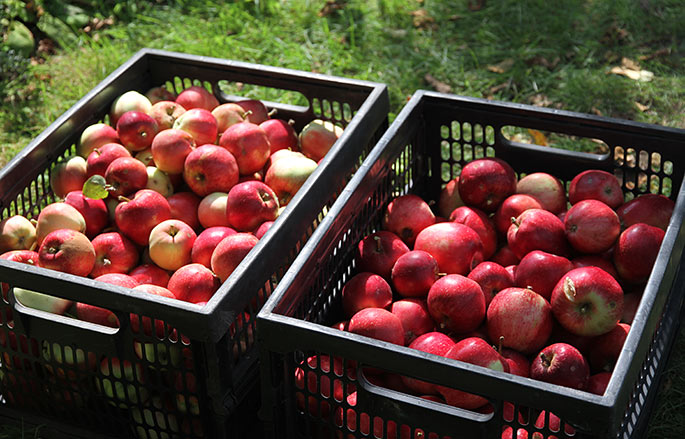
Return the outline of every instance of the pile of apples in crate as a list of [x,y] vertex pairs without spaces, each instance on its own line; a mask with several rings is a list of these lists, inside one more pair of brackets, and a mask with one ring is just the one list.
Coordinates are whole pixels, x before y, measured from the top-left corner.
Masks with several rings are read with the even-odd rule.
[[[619,181],[611,173],[594,169],[579,173],[571,180],[567,193],[561,181],[546,172],[530,173],[519,180],[510,165],[498,158],[481,158],[465,165],[459,177],[449,182],[439,195],[434,211],[426,200],[411,194],[392,199],[384,213],[382,229],[361,239],[356,257],[358,272],[345,283],[342,290],[342,307],[346,320],[335,324],[335,328],[480,366],[601,395],[605,391],[673,211],[674,202],[663,195],[646,194],[625,202]],[[375,384],[461,408],[484,412],[493,410],[484,397],[412,378],[370,369],[364,375]],[[353,382],[343,391],[342,380],[333,385],[335,399],[355,406],[358,399]],[[560,419],[543,411],[533,421],[536,427],[559,431]],[[358,417],[352,408],[347,410],[347,428],[367,430],[370,425],[356,425]],[[304,390],[304,369],[296,369],[296,386]],[[505,419],[514,420],[513,406],[505,402]],[[320,370],[331,371],[330,359],[322,356]],[[310,393],[317,393],[312,371],[307,382]],[[336,374],[343,374],[340,358],[333,358]],[[308,358],[308,367],[317,367],[319,357]],[[383,435],[382,426],[373,424],[378,437],[395,437]],[[512,438],[512,427],[505,427],[502,438]],[[342,427],[342,408],[337,409],[335,420]],[[529,437],[522,428],[515,435],[520,439]],[[331,408],[326,405],[319,410],[324,417]],[[320,409],[311,400],[309,412]],[[351,365],[348,375],[357,374]],[[299,394],[301,409],[305,399]],[[330,388],[323,381],[320,389]],[[542,439],[540,432],[532,436]]]

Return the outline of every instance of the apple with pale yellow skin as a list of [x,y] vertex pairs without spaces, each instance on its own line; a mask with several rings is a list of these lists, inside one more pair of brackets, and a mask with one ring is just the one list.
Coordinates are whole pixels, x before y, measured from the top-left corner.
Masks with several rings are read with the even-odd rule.
[[133,363],[129,361],[113,357],[111,358],[103,358],[100,364],[100,373],[95,379],[96,389],[107,397],[109,403],[121,408],[125,408],[145,402],[148,398],[149,394],[144,385],[146,381],[143,367],[139,362]]
[[170,219],[160,223],[151,230],[149,240],[149,251],[150,257],[156,265],[167,270],[176,270],[185,265],[191,263],[191,253],[193,244],[197,236],[191,227],[179,220]]
[[20,215],[15,215],[5,219],[0,222],[0,254],[4,253],[11,250],[29,250],[34,244],[36,240],[36,228],[28,219]]
[[151,112],[152,104],[148,98],[137,91],[131,90],[120,95],[112,104],[109,115],[110,120],[109,120],[111,127],[116,127],[119,118],[125,113],[129,111],[136,111],[148,114]]
[[305,126],[299,134],[300,148],[303,154],[317,162],[321,160],[331,148],[343,132],[342,128],[328,121],[324,121],[320,119],[316,119]]
[[203,228],[207,228],[217,226],[228,226],[228,219],[226,214],[227,206],[228,194],[223,192],[214,192],[204,197],[200,202],[198,206],[198,219]]
[[87,165],[86,160],[82,157],[77,155],[68,157],[54,166],[50,173],[50,186],[54,194],[59,198],[64,198],[67,193],[76,190],[81,190],[87,178]]
[[136,153],[134,157],[135,158],[140,161],[147,167],[147,166],[151,166],[156,167],[153,156],[152,155],[151,146],[149,147]]
[[45,237],[52,231],[60,229],[69,229],[84,233],[86,230],[86,223],[82,214],[75,207],[63,202],[56,202],[48,205],[41,211],[37,219],[36,228],[36,244],[40,245]]
[[265,178],[265,182],[276,194],[278,198],[280,207],[288,204],[307,179],[316,169],[318,165],[315,161],[299,153],[293,153],[293,154],[273,162],[266,172]]
[[232,125],[245,121],[246,114],[244,109],[239,105],[235,103],[226,103],[218,106],[211,111],[212,115],[216,118],[218,129],[219,136]]
[[82,157],[87,158],[92,151],[108,143],[119,143],[118,135],[116,131],[112,126],[102,123],[96,123],[84,129],[80,138],[77,148],[77,153]]
[[174,123],[186,110],[183,106],[175,102],[168,100],[164,100],[153,104],[150,115],[157,123],[160,131],[172,128]]
[[154,166],[147,166],[146,169],[148,177],[147,182],[146,189],[154,190],[166,198],[172,195],[174,191],[174,188],[168,175],[163,171]]
[[178,129],[172,128],[159,132],[152,141],[151,150],[155,164],[160,169],[170,174],[182,174],[184,167],[184,163],[187,156],[195,147],[196,143],[191,134],[185,131]]

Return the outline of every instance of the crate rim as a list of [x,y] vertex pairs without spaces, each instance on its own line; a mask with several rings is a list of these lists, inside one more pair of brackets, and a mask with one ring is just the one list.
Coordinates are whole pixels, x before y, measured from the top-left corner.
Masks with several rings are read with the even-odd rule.
[[[160,311],[160,318],[182,314],[185,319],[191,318],[192,322],[186,321],[186,325],[192,326],[199,337],[205,337],[206,341],[215,342],[224,336],[229,326],[236,318],[236,312],[226,309],[239,303],[247,303],[247,299],[237,297],[239,293],[229,294],[242,286],[251,286],[246,268],[265,247],[274,247],[273,240],[262,239],[234,271],[237,276],[230,276],[220,287],[209,301],[203,306],[176,300],[160,300],[157,296],[149,294],[131,294],[129,288],[94,281],[92,279],[0,259],[0,275],[17,274],[17,285],[40,292],[50,287],[46,285],[36,288],[35,281],[47,280],[54,285],[77,292],[91,303],[97,306],[100,299],[98,292],[109,297],[120,297],[135,304],[155,304]],[[375,104],[383,107],[378,117],[387,117],[388,106],[387,85],[383,83],[342,77],[241,61],[148,48],[142,48],[114,70],[34,138],[0,170],[0,178],[14,169],[41,143],[67,124],[79,108],[107,89],[110,84],[138,63],[157,59],[165,61],[180,61],[194,63],[206,67],[239,69],[254,73],[258,71],[271,73],[306,81],[314,81],[323,85],[340,84],[350,89],[357,88],[368,91],[368,95],[330,151],[335,154],[343,150],[341,146],[354,136],[353,129],[360,126],[367,128],[370,123],[365,116]],[[306,196],[321,174],[332,165],[329,161],[323,161],[288,204],[291,208],[284,211],[266,234],[271,235],[280,230],[287,230],[289,225],[297,221],[297,206],[306,201]],[[0,202],[0,210],[9,207]],[[72,131],[78,127],[69,127]]]
[[[662,133],[685,144],[685,130],[607,117],[598,117],[581,113],[507,102],[421,90],[417,90],[367,157],[364,162],[302,250],[257,316],[258,335],[262,352],[273,346],[263,336],[265,332],[275,332],[283,328],[294,328],[298,331],[312,331],[318,338],[312,345],[332,337],[338,346],[352,346],[361,344],[367,348],[405,356],[439,367],[447,366],[479,375],[494,384],[503,379],[526,390],[536,390],[576,404],[615,411],[619,400],[628,397],[626,393],[633,389],[624,389],[623,382],[635,358],[636,351],[623,348],[604,395],[600,395],[477,367],[459,362],[445,361],[438,356],[420,353],[407,347],[382,342],[366,337],[344,332],[315,323],[277,313],[284,292],[290,288],[304,262],[311,257],[317,244],[329,234],[333,222],[350,199],[349,194],[354,193],[380,158],[386,146],[415,111],[420,111],[425,99],[437,99],[477,106],[496,106],[502,109],[520,111],[534,111],[552,118],[563,116],[577,118],[593,125],[612,125],[631,130],[649,130],[651,134]],[[685,228],[678,229],[685,218],[685,179],[678,190],[672,215],[655,263],[647,283],[624,346],[637,347],[650,317],[654,311],[654,303],[657,298],[659,282],[667,268],[668,257],[676,250],[674,246],[679,235],[685,235]]]

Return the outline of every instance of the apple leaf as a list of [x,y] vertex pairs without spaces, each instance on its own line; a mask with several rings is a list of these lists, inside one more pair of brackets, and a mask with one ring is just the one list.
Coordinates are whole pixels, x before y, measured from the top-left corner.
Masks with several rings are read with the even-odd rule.
[[95,199],[102,199],[106,198],[110,194],[106,187],[108,186],[104,177],[97,174],[92,176],[84,183],[82,191],[84,196],[88,198]]

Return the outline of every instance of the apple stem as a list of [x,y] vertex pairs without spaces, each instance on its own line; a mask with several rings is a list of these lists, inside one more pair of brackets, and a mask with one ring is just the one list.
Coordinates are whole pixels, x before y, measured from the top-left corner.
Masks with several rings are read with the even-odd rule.
[[117,200],[118,199],[121,202],[129,202],[132,200],[124,196],[118,196]]
[[287,123],[288,125],[293,126],[294,126],[296,122],[292,119],[289,119]]
[[504,337],[505,339],[504,335],[501,335],[499,338],[498,348],[497,350],[500,355],[502,354],[503,345]]
[[376,243],[376,249],[379,254],[382,250],[382,246],[381,239],[379,236],[375,236],[374,239]]
[[512,224],[514,224],[518,226],[519,224],[517,222],[516,217],[514,217],[512,216],[510,220]]
[[447,275],[447,273],[441,272],[440,272],[436,274],[439,276],[437,277],[441,278]]
[[266,114],[270,117],[271,117],[275,115],[276,113],[277,115],[278,110],[275,108],[274,108]]
[[545,367],[549,367],[551,363],[549,358],[543,353],[540,353],[540,357],[542,362]]
[[29,220],[35,228],[36,225],[37,227],[37,223],[38,223],[36,219],[34,218],[33,218]]

